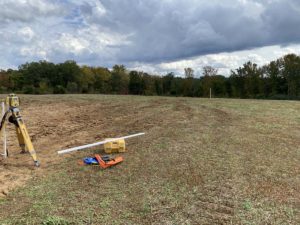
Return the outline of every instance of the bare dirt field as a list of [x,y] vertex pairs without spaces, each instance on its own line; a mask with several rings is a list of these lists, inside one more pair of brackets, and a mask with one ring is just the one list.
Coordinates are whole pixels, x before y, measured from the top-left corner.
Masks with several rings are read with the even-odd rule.
[[[13,125],[7,126],[10,158],[0,161],[0,224],[300,224],[300,102],[292,101],[270,101],[155,97],[90,95],[55,95],[35,96],[21,95],[21,111],[41,162],[41,168],[35,169],[29,154],[20,154]],[[128,152],[123,154],[124,162],[111,169],[103,170],[97,167],[79,166],[78,160],[102,151],[101,147],[61,156],[57,155],[57,151],[69,147],[96,142],[109,137],[122,136],[139,132],[147,132],[145,136],[127,140]]]

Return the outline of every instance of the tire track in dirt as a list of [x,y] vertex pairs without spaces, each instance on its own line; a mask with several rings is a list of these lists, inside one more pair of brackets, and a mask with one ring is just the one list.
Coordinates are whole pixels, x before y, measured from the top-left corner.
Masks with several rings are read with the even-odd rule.
[[230,138],[229,135],[228,129],[232,124],[233,119],[231,115],[225,111],[217,108],[202,106],[203,114],[210,115],[207,119],[206,124],[212,128],[209,135],[211,138],[209,146],[211,147],[207,153],[206,151],[206,163],[212,165],[212,170],[206,174],[210,180],[204,181],[204,185],[196,196],[194,200],[196,202],[193,207],[197,208],[197,216],[202,219],[197,220],[202,224],[229,224],[234,215],[235,204],[234,193],[234,181],[232,167],[231,163],[232,159],[230,151],[226,148],[226,144]]
[[[161,158],[172,159],[178,168],[171,168],[174,170],[160,174],[160,178],[168,180],[172,183],[178,179],[179,186],[184,185],[188,194],[185,196],[181,191],[174,188],[173,192],[180,193],[179,201],[178,205],[171,206],[166,203],[163,196],[159,195],[162,199],[160,203],[155,203],[153,216],[149,218],[150,224],[166,224],[172,221],[171,215],[176,215],[181,222],[185,221],[189,224],[229,224],[234,214],[235,205],[233,172],[231,166],[231,154],[228,149],[222,149],[218,145],[228,141],[228,133],[227,128],[232,126],[232,118],[230,114],[220,109],[206,106],[192,105],[191,102],[184,99],[176,99],[171,106],[167,115],[160,125],[165,128],[160,135],[168,137],[169,151],[164,152],[160,152]],[[201,136],[205,132],[209,126],[211,148],[209,149],[209,144],[204,143]],[[195,133],[201,134],[197,139],[190,140],[187,136],[191,132],[191,137],[195,137]],[[171,121],[170,126],[167,126],[167,119]],[[197,161],[202,155],[205,159]],[[208,163],[212,169],[206,169]],[[180,141],[183,135],[185,142]],[[160,171],[165,169],[162,164]],[[180,160],[184,154],[185,160]],[[156,162],[157,166],[161,165]]]

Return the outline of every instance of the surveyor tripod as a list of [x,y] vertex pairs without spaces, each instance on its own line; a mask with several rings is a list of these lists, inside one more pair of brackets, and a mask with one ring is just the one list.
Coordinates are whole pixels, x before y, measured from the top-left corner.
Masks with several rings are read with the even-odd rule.
[[0,128],[1,135],[6,125],[7,121],[7,117],[10,113],[11,114],[8,119],[9,122],[14,124],[15,126],[17,136],[19,144],[21,148],[21,153],[25,153],[27,149],[34,161],[35,166],[39,167],[40,163],[37,159],[36,151],[35,151],[29,135],[26,127],[24,123],[20,114],[19,105],[19,98],[14,94],[9,94],[6,99],[6,104],[8,107],[8,109],[3,116],[1,121]]

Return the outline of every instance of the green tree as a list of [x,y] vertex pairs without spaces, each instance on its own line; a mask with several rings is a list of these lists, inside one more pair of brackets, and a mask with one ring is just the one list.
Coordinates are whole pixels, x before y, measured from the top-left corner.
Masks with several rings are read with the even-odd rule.
[[248,98],[253,97],[257,97],[263,94],[262,82],[262,71],[258,68],[257,64],[250,62],[243,64],[243,67],[239,67],[236,71],[237,72],[232,72],[232,75],[235,79],[240,81],[239,84],[243,89],[244,90],[240,91],[241,97],[245,97]]
[[59,85],[65,88],[66,88],[68,83],[71,82],[76,82],[80,88],[81,86],[81,77],[82,75],[80,67],[79,67],[75,61],[69,60],[59,64],[57,66],[57,73],[54,80],[54,78],[51,79],[51,81],[53,86],[55,86]]
[[81,69],[81,76],[78,77],[79,85],[80,92],[85,93],[89,93],[93,92],[94,88],[95,78],[95,74],[93,68],[88,66],[82,66]]
[[68,82],[67,87],[66,88],[68,93],[78,93],[78,86],[76,82]]
[[[38,93],[40,86],[41,82],[46,83],[46,87],[51,86],[49,81],[55,77],[57,73],[55,64],[45,61],[40,61],[38,62],[34,62],[22,64],[19,68],[19,71],[22,75],[23,82],[22,86],[33,87]],[[43,90],[47,92],[49,90]],[[28,87],[27,90],[29,90]]]
[[118,94],[126,94],[128,93],[128,89],[129,77],[126,71],[126,69],[124,65],[115,65],[111,73],[111,79],[110,81],[111,85],[111,89],[113,93]]
[[17,70],[18,71],[11,71],[9,77],[9,81],[11,88],[12,91],[19,91],[23,89],[24,83],[24,77],[22,73]]
[[142,73],[142,89],[143,89],[142,91],[143,95],[154,95],[156,94],[155,83],[154,85],[154,80],[153,76],[152,76],[147,73]]
[[130,94],[139,95],[143,94],[144,85],[143,82],[142,73],[140,73],[136,71],[131,71],[129,74],[130,79],[129,82],[129,92]]
[[9,73],[7,71],[1,70],[0,71],[0,92],[3,93],[8,92],[6,91],[10,88]]
[[212,92],[215,98],[216,97],[225,97],[227,96],[226,83],[226,78],[224,76],[218,75],[213,75],[215,76],[211,76],[211,82]]
[[170,73],[169,73],[162,78],[163,96],[164,95],[170,95],[172,82],[174,78],[174,73],[172,72]]
[[157,95],[162,95],[163,93],[163,85],[162,78],[158,76],[153,76],[154,83],[155,93]]
[[193,88],[194,74],[194,70],[191,68],[185,68],[184,70],[185,76],[185,80],[183,82],[183,94],[184,96],[188,96],[192,97],[193,95]]
[[95,79],[94,84],[94,90],[99,93],[110,93],[112,88],[111,87],[110,81],[111,79],[111,72],[106,68],[100,67],[97,67],[93,68],[93,70]]
[[299,96],[300,86],[300,57],[294,54],[289,54],[285,56],[280,60],[280,61],[282,65],[282,69],[281,71],[282,75],[286,81],[287,83],[287,95],[290,97],[294,97]]
[[218,70],[214,68],[211,66],[204,66],[202,69],[203,73],[202,82],[202,88],[204,97],[209,97],[210,95],[210,89],[214,88],[213,87],[212,81],[214,76],[217,76]]
[[231,74],[229,78],[228,77],[230,85],[230,89],[229,93],[231,94],[231,97],[240,98],[246,98],[246,94],[244,86],[245,86],[245,76],[244,78],[241,74],[234,71],[231,71]]

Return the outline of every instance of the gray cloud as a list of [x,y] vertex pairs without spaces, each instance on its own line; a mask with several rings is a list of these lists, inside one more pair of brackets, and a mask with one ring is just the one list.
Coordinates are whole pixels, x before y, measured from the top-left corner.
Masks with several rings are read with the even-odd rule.
[[295,0],[291,1],[279,1],[273,4],[269,4],[262,16],[264,28],[268,35],[268,37],[265,44],[276,44],[285,45],[293,43],[300,43],[300,31],[299,27],[300,23],[300,2]]
[[[296,0],[209,0],[151,0],[147,1],[137,0],[32,0],[18,0],[14,1],[0,0],[0,50],[7,53],[0,56],[0,66],[5,67],[18,65],[27,61],[45,59],[55,62],[59,62],[69,59],[74,59],[80,63],[109,66],[119,62],[131,66],[147,64],[162,70],[167,67],[159,64],[190,59],[200,56],[225,52],[233,52],[274,45],[286,46],[300,43],[300,2]],[[219,66],[225,66],[223,62],[210,61]],[[203,58],[201,65],[206,63]]]
[[50,1],[34,0],[23,1],[19,0],[11,1],[7,0],[4,0],[0,1],[0,21],[3,25],[3,23],[24,22],[28,22],[42,16],[46,17],[51,16],[57,16],[62,14],[65,9],[58,4]]
[[102,4],[107,12],[99,18],[95,18],[93,22],[96,22],[101,25],[115,30],[121,33],[127,32],[133,34],[130,38],[131,44],[122,47],[122,51],[118,56],[121,61],[135,61],[158,62],[166,60],[175,60],[200,55],[215,53],[241,50],[270,45],[279,44],[299,43],[300,39],[300,30],[296,28],[300,25],[300,20],[299,3],[296,1],[228,1],[198,1],[190,0],[182,1],[178,0],[168,1],[150,1],[113,0],[115,1],[101,0]]

